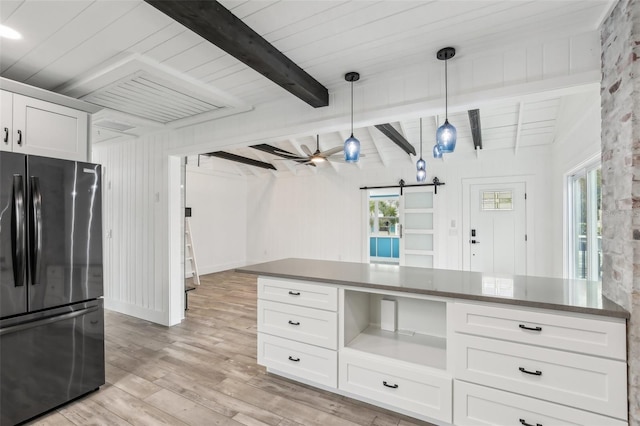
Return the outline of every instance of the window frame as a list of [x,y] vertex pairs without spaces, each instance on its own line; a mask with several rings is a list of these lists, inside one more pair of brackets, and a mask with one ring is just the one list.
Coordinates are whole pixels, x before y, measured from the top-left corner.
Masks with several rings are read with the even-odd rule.
[[[597,171],[602,169],[601,162],[599,156],[595,159],[591,159],[566,175],[566,197],[565,202],[566,206],[565,247],[565,277],[572,279],[581,279],[596,281],[601,281],[601,268],[595,264],[602,257],[601,236],[599,243],[597,233],[598,223],[597,180],[593,177],[597,175]],[[576,241],[577,230],[576,215],[577,210],[575,184],[581,178],[585,179],[586,210],[585,249],[584,267],[585,277],[580,276],[576,273],[578,265],[578,253]],[[602,184],[600,180],[600,210],[602,210]]]

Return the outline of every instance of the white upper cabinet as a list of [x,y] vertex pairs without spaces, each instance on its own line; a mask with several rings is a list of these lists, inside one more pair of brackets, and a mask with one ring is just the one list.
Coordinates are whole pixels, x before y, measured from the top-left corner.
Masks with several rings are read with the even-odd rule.
[[64,106],[10,92],[2,91],[2,149],[27,154],[80,161],[88,161],[88,127],[89,119],[87,113]]
[[12,93],[4,91],[0,91],[0,128],[1,132],[0,147],[0,151],[13,151],[13,126],[12,97]]

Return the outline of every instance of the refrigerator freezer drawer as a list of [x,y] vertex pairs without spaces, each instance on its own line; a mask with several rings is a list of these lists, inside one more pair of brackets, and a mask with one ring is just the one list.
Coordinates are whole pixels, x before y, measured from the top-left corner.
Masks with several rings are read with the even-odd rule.
[[104,332],[104,320],[103,303],[101,299],[24,316],[0,322],[0,421],[1,426],[12,425],[29,419],[97,388],[105,383]]

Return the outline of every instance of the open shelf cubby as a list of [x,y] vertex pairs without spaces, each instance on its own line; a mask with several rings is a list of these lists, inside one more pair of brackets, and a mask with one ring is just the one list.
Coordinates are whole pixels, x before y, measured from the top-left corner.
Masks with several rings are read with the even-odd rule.
[[[344,347],[407,362],[444,370],[446,369],[446,302],[412,297],[385,295],[353,290],[345,290],[344,303]],[[381,299],[395,300],[395,310],[397,327],[396,331],[381,330]]]

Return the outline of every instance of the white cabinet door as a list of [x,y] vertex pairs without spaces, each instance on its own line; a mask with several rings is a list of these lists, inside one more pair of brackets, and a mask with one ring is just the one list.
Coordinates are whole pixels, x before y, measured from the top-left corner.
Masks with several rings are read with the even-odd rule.
[[13,151],[13,124],[12,99],[12,92],[0,91],[0,128],[1,132],[0,147],[0,151]]
[[13,151],[29,154],[80,161],[88,161],[87,155],[88,135],[88,114],[81,111],[16,94],[13,94]]

